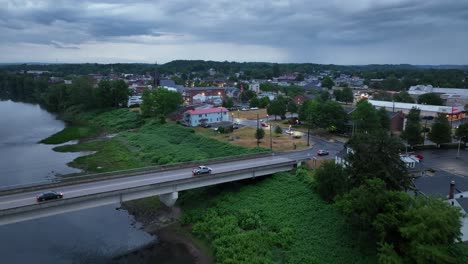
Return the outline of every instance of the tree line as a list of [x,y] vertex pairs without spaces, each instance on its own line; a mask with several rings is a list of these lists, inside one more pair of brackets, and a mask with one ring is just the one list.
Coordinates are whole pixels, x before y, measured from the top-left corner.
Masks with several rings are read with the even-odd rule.
[[130,63],[100,64],[95,63],[73,64],[26,64],[0,65],[0,71],[9,72],[15,72],[33,70],[51,71],[57,76],[97,74],[109,75],[112,71],[120,73],[149,74],[156,72],[167,74],[181,73],[179,83],[181,84],[188,80],[192,80],[196,77],[205,78],[209,76],[207,71],[212,68],[221,76],[236,79],[235,73],[243,72],[241,79],[247,80],[256,79],[270,79],[288,73],[301,73],[298,80],[302,80],[304,74],[320,73],[326,71],[333,77],[337,77],[341,74],[356,75],[365,79],[365,84],[371,85],[371,79],[385,79],[381,82],[372,83],[373,88],[385,90],[404,90],[415,84],[429,84],[436,87],[461,88],[467,87],[466,78],[468,67],[464,66],[453,69],[443,69],[427,68],[409,65],[376,65],[354,66],[328,65],[308,63],[283,63],[285,64],[258,62],[225,62],[194,60],[176,60],[161,65],[153,64]]
[[0,74],[0,98],[40,104],[50,111],[55,112],[63,112],[70,109],[82,111],[126,106],[131,91],[123,80],[108,81],[110,80],[101,80],[96,86],[91,78],[87,77],[74,77],[71,84],[59,83],[48,83],[48,76],[37,76],[21,74]]
[[[356,232],[356,236],[362,245],[367,245],[377,248],[379,263],[457,263],[457,257],[460,253],[456,243],[461,242],[460,221],[462,215],[458,209],[438,198],[426,197],[421,195],[413,196],[409,195],[408,191],[414,189],[412,178],[405,165],[400,158],[400,153],[403,147],[402,142],[398,137],[391,136],[388,130],[388,119],[383,120],[383,115],[364,100],[359,102],[358,107],[352,114],[352,119],[357,123],[355,133],[346,145],[350,150],[344,158],[343,164],[337,164],[332,161],[326,162],[314,171],[310,184],[324,200],[335,204]],[[416,113],[412,113],[409,118],[413,118]]]

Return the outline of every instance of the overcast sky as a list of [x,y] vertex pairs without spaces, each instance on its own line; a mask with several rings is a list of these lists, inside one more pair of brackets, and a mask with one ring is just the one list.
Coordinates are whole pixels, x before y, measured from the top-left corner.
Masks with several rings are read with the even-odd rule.
[[305,62],[335,64],[397,64],[401,63],[420,64],[468,64],[468,0],[278,0],[200,0],[194,1],[172,0],[157,1],[129,0],[54,0],[46,1],[0,0],[0,62],[96,62],[100,63],[131,62],[163,63],[177,59],[195,59],[225,61]]

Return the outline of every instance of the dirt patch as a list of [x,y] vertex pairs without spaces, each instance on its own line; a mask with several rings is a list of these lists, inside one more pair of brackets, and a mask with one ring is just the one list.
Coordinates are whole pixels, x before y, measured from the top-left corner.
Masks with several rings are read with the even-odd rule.
[[175,207],[167,207],[145,199],[142,199],[136,202],[130,202],[122,204],[122,209],[126,210],[135,217],[136,221],[141,222],[143,230],[157,237],[158,241],[138,250],[116,258],[114,263],[186,263],[209,264],[214,263],[212,256],[194,243],[194,238],[192,237],[188,228],[180,226],[179,221],[182,214],[181,208]]
[[[244,127],[235,130],[231,133],[227,134],[223,134],[215,133],[211,131],[204,129],[196,129],[197,133],[202,133],[210,137],[233,144],[251,148],[257,146],[257,140],[254,135],[255,135],[256,128],[252,127]],[[272,130],[271,137],[271,145],[274,151],[288,151],[296,149],[299,150],[307,148],[307,135],[305,134],[300,138],[294,138],[293,136],[286,134],[277,134]],[[265,134],[264,138],[259,141],[259,146],[265,148],[270,148],[270,132],[269,128],[264,128]]]

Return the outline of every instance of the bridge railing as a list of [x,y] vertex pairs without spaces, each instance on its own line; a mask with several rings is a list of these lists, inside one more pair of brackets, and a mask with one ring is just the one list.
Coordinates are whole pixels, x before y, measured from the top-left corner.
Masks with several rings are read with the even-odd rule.
[[[161,188],[168,187],[175,185],[182,185],[203,179],[229,177],[232,173],[232,171],[228,172],[224,172],[207,175],[201,175],[197,177],[187,178],[158,183],[153,183],[148,185],[132,187],[128,187],[117,190],[111,190],[99,193],[87,194],[76,197],[55,200],[45,203],[38,203],[20,206],[3,210],[0,210],[0,217],[7,215],[24,211],[49,208],[72,203],[77,203],[89,200],[91,197],[94,198],[98,197],[100,198],[130,193],[137,191],[152,189],[157,186]],[[253,172],[267,168],[273,168],[297,164],[297,161],[291,160],[277,163],[255,167],[240,169],[234,171],[237,173]],[[177,190],[182,191],[187,189]]]
[[83,183],[124,177],[135,176],[149,173],[153,173],[175,169],[190,168],[201,164],[208,165],[220,163],[228,161],[235,161],[272,156],[274,152],[269,151],[267,152],[263,152],[232,156],[215,158],[216,159],[201,160],[169,164],[165,165],[151,166],[139,168],[99,173],[83,174],[71,174],[62,176],[46,181],[39,181],[26,184],[11,185],[0,187],[0,196],[23,192],[39,190],[47,188],[51,189],[79,183]]

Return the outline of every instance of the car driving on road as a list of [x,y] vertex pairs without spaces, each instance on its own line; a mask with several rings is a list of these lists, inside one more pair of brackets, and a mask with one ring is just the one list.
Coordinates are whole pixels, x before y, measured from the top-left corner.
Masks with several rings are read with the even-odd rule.
[[198,166],[198,167],[192,170],[193,175],[208,174],[210,174],[212,171],[212,169],[206,166]]
[[63,193],[61,192],[52,191],[48,191],[40,194],[36,196],[36,200],[39,202],[50,200],[63,198]]
[[329,152],[325,150],[318,150],[317,153],[318,156],[322,156],[330,154],[329,153]]

